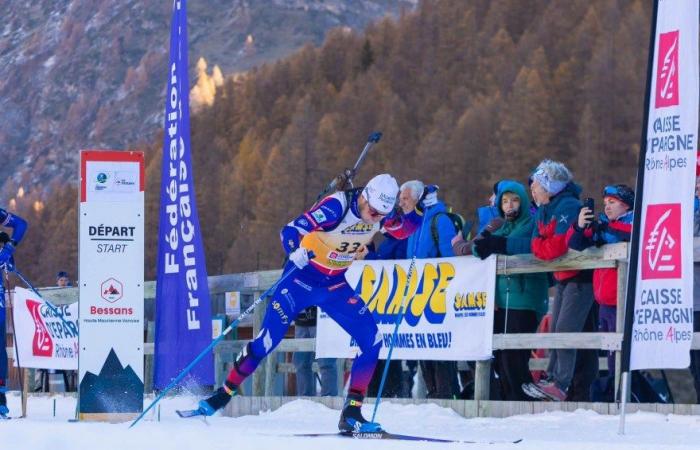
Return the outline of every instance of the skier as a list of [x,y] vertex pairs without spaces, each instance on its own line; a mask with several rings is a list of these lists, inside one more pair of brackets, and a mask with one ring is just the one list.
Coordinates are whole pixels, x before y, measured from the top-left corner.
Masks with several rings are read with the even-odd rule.
[[[13,255],[15,248],[22,239],[27,227],[26,221],[20,217],[12,214],[1,208],[0,209],[0,225],[13,229],[11,238],[4,232],[0,232],[0,241],[3,245],[0,251],[0,268],[11,269],[14,264]],[[3,284],[3,280],[0,279],[0,336],[4,337],[0,345],[0,418],[6,418],[9,412],[6,400],[6,380],[8,372],[8,358],[4,342],[6,313],[6,306],[5,290]]]
[[366,252],[366,246],[380,229],[396,238],[405,239],[417,229],[421,221],[422,209],[437,200],[437,186],[426,187],[419,204],[411,210],[395,210],[399,188],[395,178],[385,173],[370,179],[366,187],[337,192],[325,197],[313,207],[283,227],[280,237],[289,259],[283,272],[296,271],[279,284],[272,295],[258,336],[247,344],[237,357],[224,385],[208,398],[199,402],[199,409],[202,414],[211,415],[228,403],[246,377],[252,374],[261,361],[277,346],[291,323],[300,312],[311,305],[317,305],[355,339],[361,349],[353,362],[349,390],[339,421],[340,432],[381,432],[381,425],[368,421],[361,415],[361,405],[375,368],[381,346],[382,339],[372,315],[368,312],[364,302],[346,282],[344,274],[355,258],[355,252]]

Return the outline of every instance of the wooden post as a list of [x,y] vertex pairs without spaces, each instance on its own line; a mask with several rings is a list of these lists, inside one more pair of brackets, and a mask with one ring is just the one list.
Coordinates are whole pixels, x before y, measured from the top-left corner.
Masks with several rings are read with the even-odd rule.
[[[626,286],[628,267],[628,262],[626,261],[618,260],[617,277],[617,299],[616,322],[616,333],[622,333],[624,328],[625,298],[626,300]],[[618,392],[620,384],[621,368],[621,362],[622,356],[621,351],[616,351],[615,354],[614,390],[614,399],[618,399]]]
[[[265,395],[266,369],[267,364],[261,364],[253,374],[252,377],[252,396],[261,396]],[[257,336],[261,328],[265,310],[267,308],[268,300],[265,300],[256,308],[253,314],[253,339]],[[262,293],[256,290],[253,294],[253,298],[257,299]],[[268,360],[271,355],[268,355]]]
[[474,400],[489,400],[490,384],[490,378],[491,360],[476,361],[475,379],[474,396]]
[[273,396],[274,390],[274,386],[277,370],[277,361],[279,353],[276,351],[272,351],[267,357],[265,363],[264,382],[265,380],[264,389],[264,393],[265,397]]
[[28,370],[22,367],[21,371],[21,375],[19,375],[23,377],[22,390],[23,388],[22,397],[22,402],[21,406],[22,412],[22,417],[27,417],[27,402],[29,389],[28,388],[29,376]]
[[[154,354],[144,354],[144,393],[151,393],[153,390],[153,376]],[[146,334],[146,338],[145,342],[149,343],[154,342],[155,330],[155,325],[154,321],[147,321]]]

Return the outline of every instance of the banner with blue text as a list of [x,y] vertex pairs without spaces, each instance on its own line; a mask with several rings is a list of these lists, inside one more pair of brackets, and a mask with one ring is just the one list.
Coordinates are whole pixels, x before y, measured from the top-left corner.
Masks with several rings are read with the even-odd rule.
[[[355,261],[346,274],[346,279],[365,302],[367,314],[373,314],[378,325],[383,343],[379,358],[386,359],[400,307],[403,301],[405,313],[397,333],[392,358],[412,360],[482,360],[491,358],[495,296],[496,257],[492,256],[483,261],[472,257],[460,257],[417,260],[405,298],[407,275],[411,260]],[[354,357],[359,348],[346,332],[326,314],[320,311],[317,324],[316,357]]]
[[[156,302],[156,325],[154,371],[154,387],[160,390],[168,385],[212,340],[211,321],[211,310],[204,251],[196,206],[191,158],[189,116],[189,91],[186,0],[174,0],[171,22],[170,55],[165,111],[158,244]],[[210,385],[214,383],[213,358],[209,354],[190,373],[191,378],[188,383]]]

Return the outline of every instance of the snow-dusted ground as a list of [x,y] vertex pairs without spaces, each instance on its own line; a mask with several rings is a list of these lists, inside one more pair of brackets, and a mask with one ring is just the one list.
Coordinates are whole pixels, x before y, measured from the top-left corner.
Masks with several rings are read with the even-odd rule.
[[[684,416],[638,413],[628,415],[626,436],[617,435],[618,418],[581,410],[571,413],[556,412],[512,417],[504,419],[465,419],[451,410],[433,405],[401,405],[382,402],[377,419],[391,432],[443,438],[479,441],[479,444],[454,444],[390,441],[364,441],[333,437],[315,438],[293,437],[294,433],[335,432],[339,412],[304,399],[292,402],[275,411],[237,418],[219,417],[208,418],[208,423],[198,419],[180,419],[174,413],[175,409],[194,407],[196,399],[188,397],[161,400],[161,422],[148,416],[132,429],[127,429],[129,424],[69,423],[74,414],[75,398],[56,397],[56,417],[53,416],[53,399],[46,397],[30,397],[27,418],[0,422],[0,450],[158,450],[237,450],[260,449],[280,450],[301,449],[307,450],[364,449],[425,449],[434,450],[458,448],[499,450],[504,449],[525,450],[700,449],[700,416]],[[11,394],[8,399],[12,415],[20,412],[20,398]],[[524,438],[520,444],[488,443],[486,442]],[[372,405],[365,405],[365,416],[371,415]]]

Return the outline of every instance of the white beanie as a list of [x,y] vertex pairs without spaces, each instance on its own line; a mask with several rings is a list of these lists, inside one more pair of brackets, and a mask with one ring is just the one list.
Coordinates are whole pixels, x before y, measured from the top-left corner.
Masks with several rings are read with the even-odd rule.
[[370,180],[362,192],[363,197],[368,201],[369,205],[380,213],[385,215],[390,213],[394,209],[399,191],[399,187],[397,182],[390,174],[380,174]]
[[566,166],[562,163],[546,159],[539,164],[532,175],[532,179],[538,181],[543,188],[552,195],[555,195],[562,191],[572,179],[572,175]]

